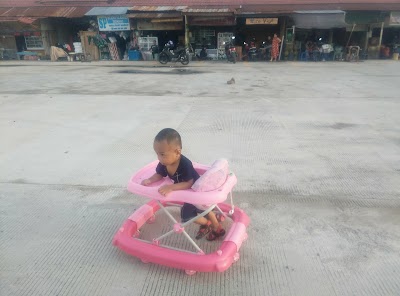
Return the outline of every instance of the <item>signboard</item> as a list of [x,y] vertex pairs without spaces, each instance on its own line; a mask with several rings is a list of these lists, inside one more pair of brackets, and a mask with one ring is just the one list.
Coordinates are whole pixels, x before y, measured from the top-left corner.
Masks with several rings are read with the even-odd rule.
[[129,18],[125,16],[99,16],[98,19],[99,31],[126,31],[130,30],[130,27]]
[[180,22],[164,22],[166,23],[158,22],[152,22],[151,20],[147,20],[141,19],[143,20],[137,20],[137,29],[140,30],[161,30],[165,31],[170,30],[184,30],[184,25],[182,21]]
[[246,18],[246,25],[277,25],[278,23],[278,18]]
[[391,12],[389,21],[389,25],[392,26],[400,26],[400,12]]
[[190,17],[189,21],[189,25],[200,26],[232,26],[236,24],[236,19],[234,16],[210,17],[197,16],[193,17]]

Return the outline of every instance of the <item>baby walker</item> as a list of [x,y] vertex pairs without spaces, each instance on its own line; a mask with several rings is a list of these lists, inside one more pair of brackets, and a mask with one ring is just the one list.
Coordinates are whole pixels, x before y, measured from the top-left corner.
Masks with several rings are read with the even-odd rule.
[[[113,244],[125,252],[140,259],[145,263],[149,262],[184,270],[189,275],[199,272],[223,272],[239,259],[239,250],[242,244],[247,238],[246,228],[250,220],[244,211],[233,205],[232,190],[237,181],[236,176],[227,169],[221,186],[206,192],[195,191],[191,189],[172,192],[165,197],[158,192],[158,187],[170,183],[169,177],[148,186],[141,185],[142,181],[154,174],[158,161],[154,161],[143,168],[130,179],[127,189],[131,192],[151,199],[151,201],[137,209],[124,223],[114,236]],[[232,221],[232,225],[218,249],[212,253],[206,254],[184,229],[199,218],[214,210],[219,212],[225,217],[229,217]],[[161,209],[173,223],[171,230],[149,241],[140,238],[140,228],[146,223],[152,223],[155,219],[155,213]],[[196,217],[184,223],[178,222],[168,210],[168,207],[181,207],[185,201],[197,205],[206,205],[205,210]],[[162,244],[162,240],[174,233],[178,233],[184,236],[196,250],[196,252],[168,246]],[[194,167],[201,177],[209,170],[213,168],[193,162]],[[231,204],[223,203],[229,195]]]

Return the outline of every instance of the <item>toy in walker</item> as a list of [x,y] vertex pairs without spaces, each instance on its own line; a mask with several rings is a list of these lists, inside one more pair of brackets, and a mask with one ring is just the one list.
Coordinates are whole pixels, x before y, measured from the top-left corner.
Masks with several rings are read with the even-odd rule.
[[[158,161],[154,161],[143,168],[132,177],[128,185],[128,190],[133,193],[152,199],[152,200],[135,211],[124,223],[115,235],[112,243],[125,252],[140,259],[145,263],[150,262],[184,270],[189,275],[199,272],[222,272],[228,269],[233,263],[239,259],[239,250],[242,244],[247,238],[246,229],[250,220],[244,211],[233,205],[232,190],[237,181],[236,175],[228,172],[222,185],[213,190],[205,192],[194,191],[194,189],[174,191],[166,196],[161,195],[158,191],[159,187],[170,182],[167,177],[148,186],[141,185],[142,180],[150,177],[155,171]],[[187,226],[213,210],[222,213],[224,217],[228,217],[232,220],[232,224],[220,246],[215,252],[207,254],[201,249],[185,230]],[[140,238],[140,228],[146,223],[154,222],[156,212],[161,209],[173,223],[172,230],[150,241]],[[185,202],[200,205],[206,205],[205,210],[196,217],[184,223],[179,223],[168,210],[167,207],[180,207]],[[178,233],[186,237],[197,252],[194,252],[161,244],[164,239],[174,233]],[[213,168],[193,162],[194,167],[201,177],[208,170]],[[229,195],[231,204],[223,203]]]

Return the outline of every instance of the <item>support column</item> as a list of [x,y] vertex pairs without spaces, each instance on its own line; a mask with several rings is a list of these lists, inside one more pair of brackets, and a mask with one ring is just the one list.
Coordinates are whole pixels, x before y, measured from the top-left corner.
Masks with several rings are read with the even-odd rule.
[[381,48],[383,34],[384,22],[382,22],[381,27],[380,35],[379,44],[379,52],[380,50],[380,46]]
[[370,26],[368,26],[368,30],[367,28],[365,39],[366,38],[364,46],[364,49],[363,50],[365,51],[363,52],[365,56],[366,55],[368,48],[368,43],[370,36]]
[[185,20],[185,47],[189,47],[189,30],[188,19],[187,15],[184,16]]
[[383,34],[384,22],[382,22],[381,27],[379,42],[378,49],[378,59],[381,58],[381,50],[382,40]]
[[329,34],[329,38],[328,43],[331,44],[333,43],[333,29],[330,29]]
[[279,38],[282,39],[283,35],[284,36],[286,28],[286,17],[283,17],[282,23],[280,29],[280,34]]

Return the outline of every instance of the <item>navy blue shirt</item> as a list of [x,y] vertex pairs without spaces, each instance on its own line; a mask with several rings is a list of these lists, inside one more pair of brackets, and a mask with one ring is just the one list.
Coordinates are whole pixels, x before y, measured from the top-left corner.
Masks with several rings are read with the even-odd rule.
[[199,174],[197,172],[194,168],[192,163],[189,159],[182,155],[181,156],[180,161],[177,169],[174,175],[172,177],[168,172],[166,166],[165,166],[160,163],[157,165],[156,169],[156,173],[164,177],[168,176],[171,180],[172,179],[175,184],[178,183],[185,182],[189,181],[193,179],[193,183],[194,182],[199,178]]

